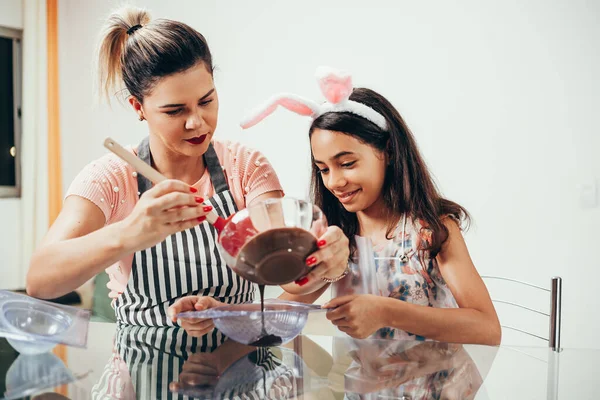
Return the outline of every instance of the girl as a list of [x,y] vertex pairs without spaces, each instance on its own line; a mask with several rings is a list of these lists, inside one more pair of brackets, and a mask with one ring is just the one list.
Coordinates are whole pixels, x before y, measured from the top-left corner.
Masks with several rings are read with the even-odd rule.
[[[470,219],[464,208],[442,197],[437,190],[410,131],[396,109],[381,95],[371,90],[362,88],[353,89],[349,74],[322,67],[317,73],[321,89],[328,101],[321,105],[294,95],[277,96],[242,123],[242,128],[250,127],[271,113],[279,105],[313,118],[309,131],[312,154],[312,188],[316,204],[322,208],[330,224],[339,226],[351,240],[352,258],[359,258],[356,239],[367,238],[373,243],[377,262],[369,293],[357,294],[359,285],[364,287],[357,266],[348,269],[334,285],[335,292],[346,292],[324,306],[330,309],[327,316],[340,330],[356,338],[365,338],[377,333],[377,337],[431,339],[456,343],[500,344],[501,331],[496,313],[486,288],[471,260],[460,227]],[[301,294],[322,288],[327,282],[318,280],[301,287],[288,285],[283,288],[292,293]]]
[[[111,277],[108,284],[118,323],[148,326],[174,325],[177,312],[212,307],[224,303],[239,303],[253,300],[254,285],[238,276],[227,267],[216,246],[216,230],[205,221],[205,214],[213,208],[221,216],[226,217],[251,204],[269,198],[282,196],[282,189],[274,170],[263,155],[240,144],[214,139],[217,124],[219,101],[213,78],[213,65],[210,51],[204,37],[194,29],[180,22],[162,19],[151,21],[148,13],[142,9],[126,8],[110,16],[104,30],[99,50],[100,82],[106,95],[122,80],[129,94],[128,100],[140,121],[146,121],[149,135],[132,152],[170,179],[154,186],[119,158],[109,154],[89,164],[75,179],[68,190],[62,211],[33,256],[27,278],[27,292],[34,297],[51,298],[69,292],[104,270]],[[322,249],[315,256],[325,274],[345,269],[347,244],[340,229],[330,228],[320,239]],[[211,321],[198,320],[185,326],[192,336],[202,337],[202,348],[213,349],[223,341],[223,336],[212,329]]]

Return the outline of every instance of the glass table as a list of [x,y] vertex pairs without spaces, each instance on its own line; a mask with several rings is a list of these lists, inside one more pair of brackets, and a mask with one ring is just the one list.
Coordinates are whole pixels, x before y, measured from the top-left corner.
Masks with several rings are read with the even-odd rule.
[[544,347],[460,345],[436,342],[380,340],[354,340],[335,330],[321,316],[310,321],[301,335],[283,346],[270,348],[254,348],[227,341],[212,353],[203,352],[196,341],[179,328],[118,327],[114,324],[91,322],[87,348],[68,348],[59,344],[51,353],[34,356],[19,355],[0,337],[0,398],[61,399],[268,399],[486,399],[596,399],[600,383],[596,375],[600,368],[600,350],[566,348],[558,354]]

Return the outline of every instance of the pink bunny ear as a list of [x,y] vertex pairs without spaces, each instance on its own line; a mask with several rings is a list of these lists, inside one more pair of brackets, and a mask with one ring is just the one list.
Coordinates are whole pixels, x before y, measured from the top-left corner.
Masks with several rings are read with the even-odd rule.
[[318,80],[321,91],[329,103],[336,104],[348,99],[352,91],[352,79],[350,74],[346,72],[337,70],[329,67],[319,67],[316,72],[316,76]]
[[262,106],[253,111],[248,117],[244,118],[240,124],[243,129],[249,128],[255,125],[274,112],[279,105],[295,113],[306,116],[313,116],[318,110],[318,105],[310,100],[303,98],[303,97],[291,94],[281,94],[276,96],[275,96]]

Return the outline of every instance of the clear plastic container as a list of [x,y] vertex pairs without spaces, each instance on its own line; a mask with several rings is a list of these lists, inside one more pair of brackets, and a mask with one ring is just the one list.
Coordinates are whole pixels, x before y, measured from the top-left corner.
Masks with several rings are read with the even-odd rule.
[[32,355],[48,352],[56,345],[60,343],[77,347],[85,347],[87,340],[87,334],[89,325],[90,311],[63,305],[51,303],[20,294],[7,291],[0,291],[0,336],[5,337],[8,341],[19,353]]
[[261,310],[261,305],[257,303],[252,303],[228,305],[205,310],[180,313],[177,318],[211,318],[216,326],[223,334],[239,343],[261,347],[275,346],[287,343],[300,334],[306,323],[309,312],[320,311],[326,311],[319,306],[278,300],[266,300],[264,304],[264,314]]
[[34,304],[26,300],[16,299],[7,301],[1,306],[0,316],[4,321],[6,327],[17,334],[22,333],[40,336],[40,338],[34,341],[28,340],[20,340],[7,338],[8,342],[21,354],[37,354],[46,352],[51,350],[57,343],[50,341],[44,341],[43,338],[62,334],[68,330],[72,323],[72,319],[68,314],[63,312],[59,309],[43,303],[38,304]]
[[4,394],[6,400],[15,399],[19,399],[36,394],[43,390],[70,383],[77,379],[58,357],[50,353],[34,355],[25,355],[21,354],[12,364],[6,374],[5,381],[6,391]]
[[[178,386],[171,390],[181,395],[196,399],[254,399],[295,398],[296,394],[294,381],[298,379],[304,379],[303,373],[305,368],[303,359],[292,350],[283,347],[275,350],[265,349],[258,349],[238,360],[229,367],[214,381],[203,385],[193,386]],[[326,386],[326,382],[317,382],[314,389]]]

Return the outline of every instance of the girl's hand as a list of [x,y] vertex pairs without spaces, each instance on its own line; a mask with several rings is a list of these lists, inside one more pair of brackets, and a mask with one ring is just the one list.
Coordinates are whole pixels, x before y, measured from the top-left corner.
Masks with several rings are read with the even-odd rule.
[[348,267],[349,251],[349,241],[340,228],[336,226],[331,226],[326,229],[322,229],[323,233],[319,238],[317,242],[319,250],[313,253],[306,258],[306,263],[310,269],[310,273],[296,281],[282,286],[285,292],[294,295],[304,295],[317,292],[328,285],[322,278],[336,278],[343,274]]
[[330,309],[325,316],[340,330],[354,338],[361,339],[369,337],[379,329],[385,326],[384,319],[379,304],[380,296],[372,295],[348,295],[335,298],[323,305],[323,308]]
[[305,283],[317,281],[322,282],[322,278],[332,279],[342,275],[348,267],[349,253],[349,240],[338,226],[329,226],[323,235],[319,237],[317,244],[320,249],[307,257],[306,264],[311,268],[311,272],[304,278],[299,281]]

